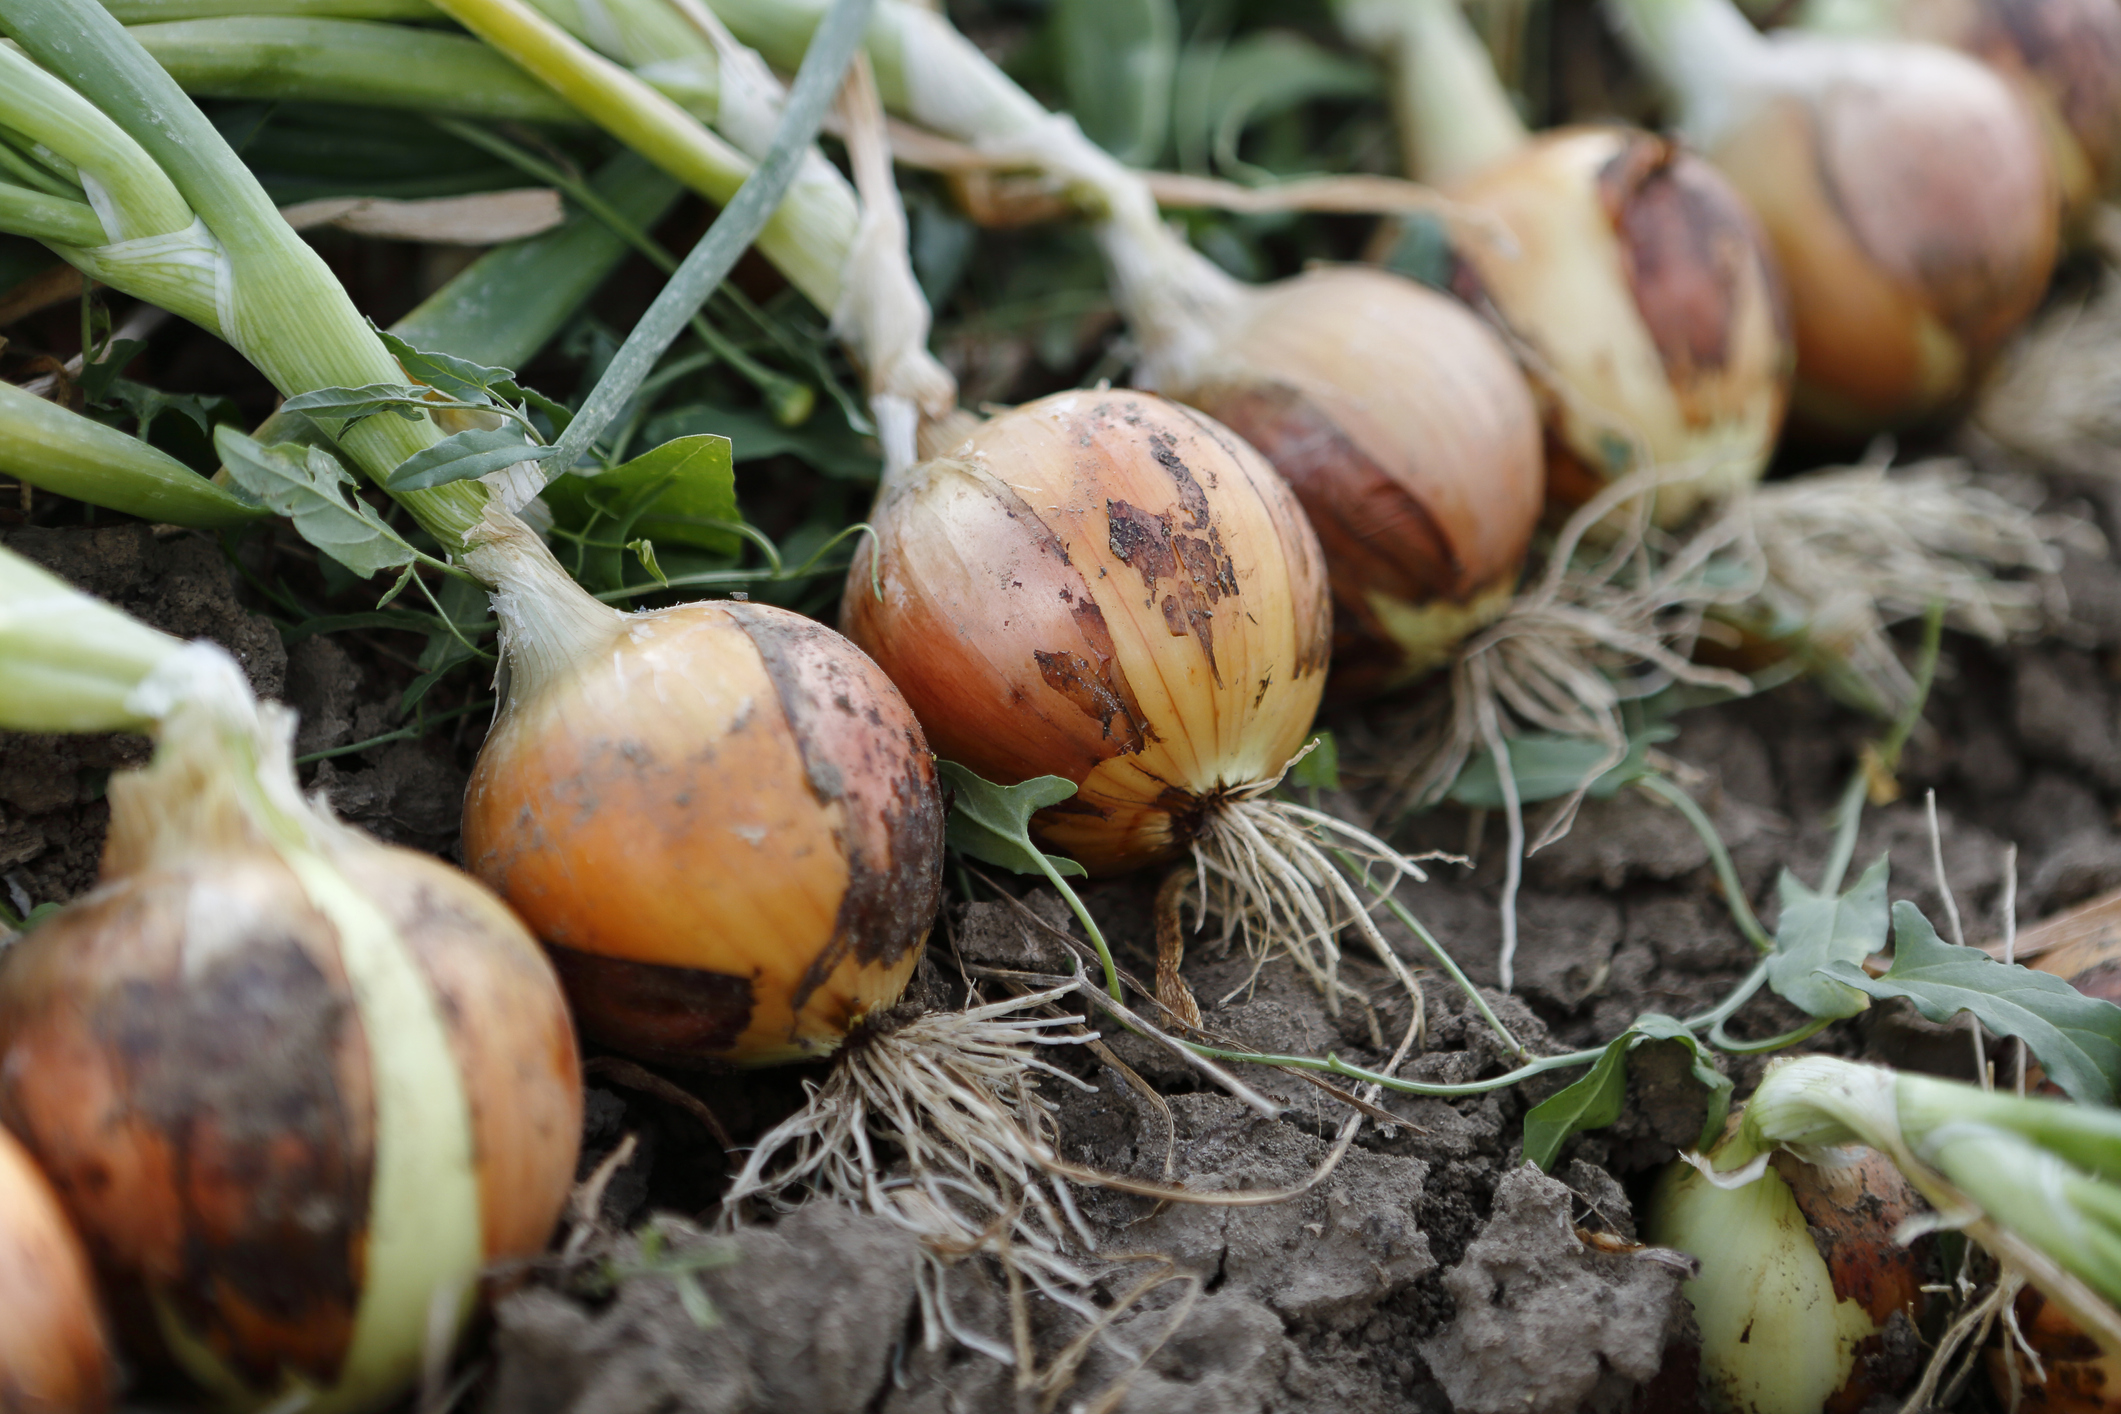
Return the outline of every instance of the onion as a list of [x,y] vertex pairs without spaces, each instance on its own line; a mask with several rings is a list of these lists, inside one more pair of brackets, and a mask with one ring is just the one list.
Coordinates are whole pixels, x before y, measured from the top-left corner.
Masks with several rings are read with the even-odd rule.
[[463,835],[467,865],[508,900],[550,947],[584,1033],[623,1051],[664,1062],[769,1064],[829,1054],[865,1016],[896,1001],[911,974],[939,903],[943,817],[932,759],[912,712],[877,666],[831,630],[772,606],[709,601],[625,616],[583,594],[528,529],[495,520],[470,562],[495,585],[509,675],[504,701],[468,786]]
[[1804,27],[1826,33],[1900,37],[1946,45],[1979,58],[2010,83],[2037,118],[2062,195],[2065,230],[2084,238],[2100,199],[2113,190],[2121,155],[2121,10],[2104,0],[1838,0],[1810,0],[1798,18]]
[[1679,97],[1685,135],[1709,154],[1760,215],[1789,285],[1797,350],[1795,409],[1827,432],[1862,434],[1921,421],[1958,401],[2041,296],[2056,253],[2059,195],[2036,121],[2005,82],[1976,61],[1937,46],[1784,33],[1761,37],[1727,0],[1618,0],[1632,47]]
[[86,1254],[49,1186],[18,1142],[0,1129],[0,1407],[26,1414],[98,1414],[109,1407],[111,1361]]
[[899,683],[939,753],[1001,783],[1057,774],[1077,783],[1078,795],[1034,818],[1034,837],[1102,874],[1173,859],[1215,826],[1225,804],[1246,788],[1274,779],[1303,745],[1321,696],[1329,649],[1329,606],[1319,546],[1285,486],[1258,454],[1210,419],[1149,394],[1099,391],[1058,393],[980,423],[959,446],[886,483],[872,517],[876,540],[855,555],[842,608],[843,629]]
[[1221,420],[1258,449],[1287,480],[1322,542],[1335,607],[1332,682],[1336,696],[1368,695],[1415,679],[1442,665],[1465,635],[1498,617],[1514,592],[1540,505],[1538,418],[1531,397],[1506,348],[1461,305],[1396,275],[1360,267],[1326,267],[1243,294],[1219,329],[1212,355],[1185,367],[1156,370],[1162,391]]
[[394,1400],[417,1375],[424,1353],[470,1311],[484,1269],[543,1247],[573,1181],[582,1103],[576,1046],[551,969],[525,930],[484,888],[433,858],[375,843],[300,798],[291,766],[292,713],[255,704],[227,655],[205,643],[171,653],[129,700],[160,728],[152,764],[109,782],[111,820],[100,883],[0,956],[0,1116],[41,1162],[126,1309],[151,1309],[166,1352],[224,1402],[254,1407],[301,1395],[314,1411],[370,1410]]
[[2009,1331],[2003,1331],[1984,1353],[1992,1387],[2006,1410],[2053,1411],[2057,1414],[2111,1414],[2121,1393],[2121,1357],[2107,1354],[2077,1323],[2033,1286],[2022,1288],[2012,1305],[2016,1329],[2039,1363],[2036,1368]]
[[1487,307],[1527,350],[1527,371],[1544,394],[1549,496],[1571,506],[1583,503],[1609,483],[1649,466],[1695,472],[1658,489],[1657,518],[1667,525],[1685,519],[1704,498],[1719,498],[1757,479],[1772,454],[1787,402],[1791,360],[1786,300],[1759,224],[1731,186],[1708,164],[1666,139],[1626,127],[1573,128],[1532,137],[1517,118],[1455,0],[1342,0],[1343,25],[1392,56],[1410,176],[1436,184],[1469,209],[1495,217],[1511,239],[1461,241],[1457,286],[1478,307]]
[[[1900,1223],[1921,1210],[1920,1200],[1888,1158],[1875,1150],[1855,1145],[1819,1151],[1811,1163],[1778,1153],[1758,1179],[1737,1189],[1720,1188],[1685,1161],[1675,1161],[1660,1180],[1651,1201],[1645,1239],[1690,1253],[1701,1262],[1700,1275],[1683,1289],[1700,1327],[1703,1386],[1711,1410],[1743,1410],[1755,1414],[1852,1414],[1874,1397],[1894,1395],[1917,1371],[1915,1325],[1923,1313],[1926,1246],[1902,1247],[1894,1239]],[[1706,1160],[1712,1164],[1738,1147],[1727,1138]]]

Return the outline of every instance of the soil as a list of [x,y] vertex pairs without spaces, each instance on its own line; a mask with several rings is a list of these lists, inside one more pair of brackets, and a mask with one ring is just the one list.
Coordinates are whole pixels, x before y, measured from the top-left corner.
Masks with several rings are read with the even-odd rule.
[[[1566,1144],[1549,1177],[1522,1162],[1521,1117],[1571,1074],[1455,1101],[1387,1096],[1328,1179],[1289,1201],[1258,1206],[1187,1206],[1086,1187],[1074,1199],[1110,1270],[1097,1295],[1113,1305],[1160,1259],[1180,1275],[1133,1303],[1064,1381],[1051,1374],[1082,1322],[1038,1299],[1015,1327],[1009,1293],[983,1258],[955,1262],[942,1277],[953,1329],[1032,1358],[1012,1368],[941,1330],[914,1299],[915,1244],[882,1220],[818,1208],[717,1236],[713,1203],[731,1161],[693,1108],[592,1057],[581,1175],[604,1170],[595,1224],[505,1292],[466,1360],[466,1406],[529,1414],[1105,1409],[1160,1414],[1291,1411],[1555,1414],[1641,1409],[1660,1371],[1683,1366],[1691,1335],[1680,1267],[1629,1244],[1651,1180],[1703,1130],[1705,1102],[1677,1048],[1650,1044],[1635,1053],[1621,1120]],[[1903,762],[1901,800],[1869,812],[1856,860],[1892,855],[1893,894],[1942,919],[1922,795],[1935,788],[1945,869],[1970,938],[2000,931],[2008,847],[2017,846],[2017,912],[2029,921],[2121,884],[2121,568],[2080,554],[2058,579],[2076,613],[2065,641],[2004,650],[1953,635],[1926,721]],[[420,640],[384,630],[284,638],[257,587],[261,557],[301,555],[291,535],[251,536],[234,552],[208,535],[127,523],[82,526],[76,507],[0,533],[1,542],[164,629],[223,642],[259,688],[301,711],[301,752],[343,751],[303,769],[339,812],[383,837],[450,855],[484,713],[471,710],[423,737],[360,746],[391,731]],[[1712,1004],[1745,973],[1752,956],[1718,893],[1705,846],[1673,809],[1629,790],[1586,804],[1571,833],[1528,861],[1514,995],[1485,993],[1496,1014],[1535,1052],[1598,1045],[1646,1010],[1679,1014]],[[1049,1057],[1088,1088],[1045,1082],[1068,1157],[1106,1171],[1206,1190],[1277,1189],[1310,1176],[1348,1111],[1331,1093],[1283,1071],[1242,1076],[1285,1110],[1268,1120],[1147,1040],[1110,1034],[1104,1051],[1058,1046]],[[1663,753],[1723,834],[1746,892],[1771,927],[1780,870],[1815,880],[1829,844],[1822,817],[1875,726],[1803,684],[1684,713]],[[93,883],[107,773],[144,759],[141,739],[0,736],[0,878],[13,909],[73,898]],[[1333,1008],[1290,967],[1194,937],[1185,972],[1211,1028],[1249,1046],[1379,1063],[1410,1017],[1382,968],[1351,950],[1343,971],[1376,1005]],[[1472,856],[1472,866],[1443,862],[1403,896],[1484,989],[1496,985],[1501,826],[1449,807],[1415,819],[1402,843]],[[1046,928],[991,894],[950,904],[912,993],[939,1005],[963,998],[962,964],[1050,971],[1067,960],[1055,931],[1079,931],[1049,891],[1021,891]],[[1963,1077],[1972,1070],[1966,1035],[1885,1004],[1816,1036],[1810,1046]],[[1509,1057],[1455,988],[1424,970],[1425,1045],[1402,1074],[1458,1082],[1507,1070]],[[792,1109],[817,1070],[669,1077],[741,1143]],[[1130,971],[1150,974],[1152,880],[1115,880],[1085,894]],[[1763,996],[1732,1027],[1756,1038],[1797,1026],[1798,1013]],[[1346,752],[1394,728],[1383,712],[1336,721]],[[1722,1057],[1743,1099],[1764,1060]],[[1423,948],[1389,921],[1390,939],[1418,967]],[[1323,803],[1357,817],[1373,802],[1353,793]],[[2054,505],[2097,522],[2096,506]]]

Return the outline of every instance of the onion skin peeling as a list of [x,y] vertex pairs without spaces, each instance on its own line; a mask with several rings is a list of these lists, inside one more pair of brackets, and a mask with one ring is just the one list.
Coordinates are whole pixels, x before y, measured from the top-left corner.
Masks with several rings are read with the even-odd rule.
[[509,693],[467,788],[464,841],[468,866],[512,903],[550,948],[585,1034],[634,1055],[669,1063],[771,1064],[829,1055],[863,1017],[896,1001],[910,977],[940,902],[943,812],[932,758],[912,710],[875,664],[832,630],[773,606],[716,600],[625,616],[583,595],[548,554],[511,531],[496,608],[506,626]]
[[872,518],[877,539],[856,554],[842,606],[843,626],[899,682],[939,753],[1003,784],[1053,774],[1077,783],[1078,795],[1034,816],[1034,838],[1100,874],[1176,859],[1213,818],[1223,797],[1277,777],[1304,744],[1324,686],[1332,615],[1321,551],[1290,491],[1259,454],[1207,417],[1148,394],[1113,390],[1057,393],[977,425],[956,448],[887,481]]

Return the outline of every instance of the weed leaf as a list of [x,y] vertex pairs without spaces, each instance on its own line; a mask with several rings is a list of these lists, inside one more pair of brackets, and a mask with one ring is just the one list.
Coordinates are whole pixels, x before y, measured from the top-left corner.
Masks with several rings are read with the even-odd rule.
[[1720,1131],[1728,1111],[1733,1082],[1718,1070],[1692,1032],[1674,1018],[1647,1012],[1605,1049],[1588,1074],[1534,1107],[1524,1117],[1523,1156],[1543,1170],[1550,1168],[1565,1141],[1574,1134],[1609,1126],[1619,1118],[1626,1095],[1626,1056],[1646,1041],[1668,1041],[1685,1045],[1692,1054],[1692,1076],[1709,1092],[1702,1143]]
[[482,476],[522,461],[539,460],[552,455],[555,448],[531,444],[515,427],[491,428],[472,428],[452,435],[404,460],[386,479],[386,488],[394,492],[425,489],[461,480]]
[[938,760],[938,770],[954,794],[946,831],[946,843],[967,856],[1019,873],[1045,873],[1048,866],[1064,875],[1083,875],[1087,872],[1076,861],[1041,853],[1030,840],[1028,826],[1033,813],[1076,794],[1076,785],[1058,776],[1038,776],[1014,786],[998,786],[955,762]]
[[1864,992],[1821,972],[1830,962],[1860,965],[1867,956],[1884,949],[1889,925],[1888,857],[1882,856],[1838,899],[1812,891],[1785,869],[1778,884],[1781,906],[1773,953],[1767,964],[1770,988],[1814,1018],[1835,1019],[1854,1015],[1870,1005]]
[[288,517],[305,540],[351,572],[364,578],[406,565],[418,557],[418,552],[383,520],[374,508],[345,490],[354,480],[329,453],[321,449],[263,445],[226,423],[215,430],[215,446],[234,481],[276,513]]
[[1827,975],[1878,998],[1906,997],[1931,1022],[1944,1023],[1961,1011],[1970,1011],[1995,1035],[2021,1037],[2051,1078],[2078,1103],[2114,1105],[2116,1071],[2121,1065],[2121,1007],[2082,994],[2062,978],[1997,961],[1978,949],[1947,944],[1918,909],[1904,899],[1892,908],[1896,954],[1890,971],[1873,980],[1852,962],[1834,961],[1822,969]]
[[318,417],[354,420],[388,410],[394,411],[407,420],[416,420],[422,415],[417,405],[423,401],[423,389],[409,384],[380,383],[355,387],[326,387],[288,398],[282,405],[282,411],[306,413]]

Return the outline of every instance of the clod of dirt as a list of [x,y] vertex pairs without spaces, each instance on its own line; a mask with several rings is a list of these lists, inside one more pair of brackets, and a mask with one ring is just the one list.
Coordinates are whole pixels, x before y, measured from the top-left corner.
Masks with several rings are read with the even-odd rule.
[[[957,912],[955,938],[959,953],[966,961],[993,967],[1035,972],[1067,974],[1073,967],[1072,955],[1067,946],[1006,901],[965,903]],[[1060,906],[1061,918],[1055,925],[1066,931],[1071,920],[1057,895],[1035,890],[1026,900],[1027,906],[1047,917],[1040,905],[1049,899]]]
[[2014,697],[2014,720],[2022,744],[2030,755],[2080,770],[2109,790],[2121,786],[2121,724],[2117,724],[2113,689],[2090,654],[2058,651],[2025,655],[2019,660]]
[[325,791],[334,810],[383,840],[445,854],[453,850],[461,825],[464,791],[468,776],[438,740],[396,741],[366,753],[369,767],[349,770],[330,760],[319,762],[312,786]]
[[295,750],[298,756],[329,749],[353,740],[354,715],[360,680],[359,670],[343,648],[326,636],[304,638],[288,650],[286,700],[299,714]]
[[1572,1190],[1528,1165],[1504,1175],[1496,1190],[1492,1219],[1458,1264],[1445,1273],[1442,1282],[1456,1304],[1456,1316],[1418,1348],[1458,1414],[1570,1414],[1580,1409],[1604,1413],[1628,1407],[1636,1389],[1659,1372],[1667,1340],[1687,1320],[1680,1270],[1638,1256],[1593,1251],[1575,1236],[1571,1221]]
[[[1417,1219],[1428,1163],[1354,1148],[1323,1183],[1296,1198],[1254,1207],[1176,1204],[1126,1229],[1128,1247],[1163,1253],[1216,1287],[1261,1301],[1285,1318],[1331,1322],[1336,1316],[1366,1316],[1368,1309],[1433,1269],[1436,1264]],[[1307,1180],[1329,1147],[1326,1141],[1260,1114],[1221,1094],[1176,1096],[1169,1102],[1179,1131],[1179,1172],[1199,1188],[1273,1190]]]
[[887,1381],[893,1348],[908,1331],[918,1247],[913,1237],[843,1207],[821,1204],[796,1213],[770,1229],[747,1229],[724,1241],[733,1260],[690,1273],[713,1309],[705,1322],[688,1309],[675,1274],[686,1255],[718,1241],[690,1231],[668,1243],[657,1262],[648,1262],[635,1238],[614,1243],[609,1258],[625,1275],[609,1305],[595,1310],[548,1288],[526,1290],[502,1301],[496,1311],[496,1373],[488,1407],[495,1414],[855,1414],[871,1408]]
[[1157,1347],[1144,1366],[1133,1373],[1113,1414],[1259,1414],[1261,1410],[1284,1407],[1276,1396],[1291,1355],[1281,1321],[1264,1304],[1226,1289],[1200,1299],[1176,1331],[1158,1345],[1175,1313],[1167,1309],[1141,1310],[1115,1324],[1114,1340],[1103,1343],[1086,1363],[1076,1390],[1087,1395],[1128,1377],[1132,1362],[1118,1352]]

